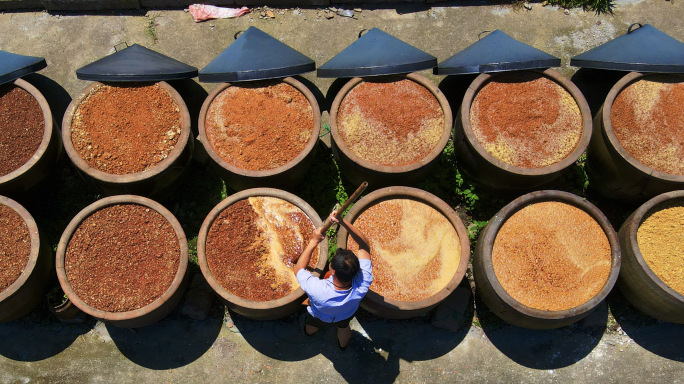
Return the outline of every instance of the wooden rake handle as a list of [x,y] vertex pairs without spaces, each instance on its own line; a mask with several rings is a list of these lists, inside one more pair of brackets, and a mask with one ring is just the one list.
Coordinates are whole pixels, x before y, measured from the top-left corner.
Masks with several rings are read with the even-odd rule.
[[[350,205],[356,201],[368,186],[368,182],[364,181],[357,189],[343,204],[338,210],[338,220],[343,213]],[[328,216],[322,226],[322,232],[325,233],[333,224]]]
[[[357,189],[342,205],[338,210],[338,218],[341,218],[342,213],[355,201],[356,201],[368,186],[368,182],[364,181]],[[325,236],[325,233],[333,224],[328,215],[322,227],[322,232]],[[300,255],[294,256],[291,261],[294,265],[298,260]]]

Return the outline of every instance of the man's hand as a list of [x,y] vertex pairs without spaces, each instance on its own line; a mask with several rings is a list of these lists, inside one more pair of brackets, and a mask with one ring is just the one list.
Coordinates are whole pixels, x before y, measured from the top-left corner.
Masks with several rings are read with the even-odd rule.
[[319,243],[325,238],[325,234],[322,233],[322,226],[321,228],[317,228],[313,230],[312,235],[312,240],[317,241],[315,242]]
[[336,223],[336,224],[340,222],[339,216],[338,218],[339,212],[336,210],[335,210],[330,214],[329,218],[331,222]]
[[313,230],[311,239],[306,247],[302,253],[291,260],[295,264],[294,269],[295,277],[300,270],[305,268],[308,264],[311,256],[314,250],[318,247],[318,243],[325,239],[325,235],[322,227]]

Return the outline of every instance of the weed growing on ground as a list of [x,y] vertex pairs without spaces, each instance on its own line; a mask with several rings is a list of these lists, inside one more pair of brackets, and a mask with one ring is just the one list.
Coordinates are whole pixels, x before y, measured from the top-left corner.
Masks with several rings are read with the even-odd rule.
[[192,264],[198,265],[197,243],[198,236],[195,236],[188,240],[189,262]]
[[592,11],[598,14],[611,14],[615,4],[614,0],[547,0],[547,3],[551,5],[556,5],[563,8],[567,9],[574,8],[581,8],[586,11]]
[[[473,220],[467,229],[468,229],[469,241],[470,239],[471,244],[473,244],[477,241],[480,232],[488,222],[489,221],[483,220]],[[470,247],[473,248],[475,247]]]
[[48,292],[47,297],[48,304],[54,308],[59,306],[67,302],[68,298],[59,285],[56,285]]
[[525,10],[525,4],[527,4],[527,1],[525,0],[513,0],[512,4],[513,10],[517,12]]
[[156,28],[159,24],[155,21],[160,15],[161,13],[152,14],[148,12],[145,16],[146,21],[145,30],[145,34],[152,39],[154,45],[158,39],[157,35]]

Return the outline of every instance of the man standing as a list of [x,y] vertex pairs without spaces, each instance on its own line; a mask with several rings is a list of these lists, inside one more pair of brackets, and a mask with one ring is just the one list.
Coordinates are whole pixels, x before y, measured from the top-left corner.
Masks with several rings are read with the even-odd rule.
[[309,297],[310,305],[307,309],[305,332],[309,336],[314,334],[319,328],[331,324],[337,327],[337,333],[338,345],[341,350],[345,349],[351,336],[350,322],[359,306],[361,300],[367,292],[372,282],[372,272],[370,248],[367,238],[355,227],[345,219],[338,218],[338,211],[333,211],[329,219],[334,223],[339,223],[344,226],[352,237],[359,245],[358,255],[347,249],[338,249],[330,263],[331,276],[327,279],[322,280],[314,276],[305,269],[314,250],[325,237],[320,228],[314,230],[312,238],[295,265],[294,272],[300,285]]

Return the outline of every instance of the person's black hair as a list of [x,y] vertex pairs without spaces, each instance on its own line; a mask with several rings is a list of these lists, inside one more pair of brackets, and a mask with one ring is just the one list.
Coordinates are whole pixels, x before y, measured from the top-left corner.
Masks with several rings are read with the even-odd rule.
[[346,283],[351,282],[354,277],[360,269],[358,257],[350,250],[338,248],[330,263],[331,268],[335,271],[336,276],[339,281]]

